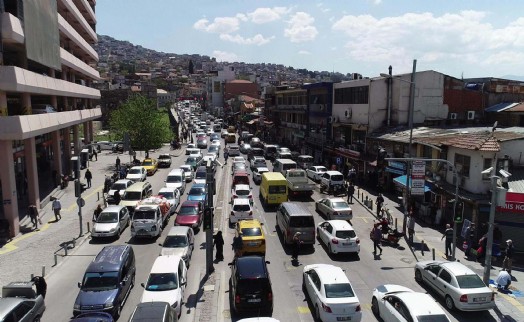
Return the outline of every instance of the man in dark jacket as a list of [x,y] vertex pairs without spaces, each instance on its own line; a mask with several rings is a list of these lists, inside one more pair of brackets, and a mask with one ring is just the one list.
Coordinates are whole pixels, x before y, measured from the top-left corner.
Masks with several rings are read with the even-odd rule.
[[504,258],[503,262],[502,269],[504,269],[510,274],[511,274],[512,264],[512,259],[514,252],[514,246],[511,239],[508,239],[506,242],[507,245],[505,258]]
[[354,182],[350,182],[348,187],[347,190],[347,202],[351,204],[353,204],[353,197],[355,190],[353,183]]

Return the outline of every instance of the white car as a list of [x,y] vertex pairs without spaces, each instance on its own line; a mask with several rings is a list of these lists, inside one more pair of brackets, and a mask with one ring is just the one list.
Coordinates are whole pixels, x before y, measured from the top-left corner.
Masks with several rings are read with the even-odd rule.
[[172,188],[180,190],[181,195],[185,192],[186,184],[186,180],[185,171],[179,168],[177,168],[170,171],[164,182],[166,187]]
[[192,166],[190,165],[185,164],[178,167],[184,171],[185,180],[186,182],[190,182],[193,181],[194,176],[194,172]]
[[415,264],[415,278],[417,282],[425,284],[434,289],[434,291],[444,298],[446,307],[450,310],[456,309],[464,311],[480,311],[495,308],[495,294],[490,288],[486,286],[480,277],[472,270],[460,262],[434,261],[422,261]]
[[107,150],[111,151],[113,149],[114,143],[109,141],[100,141],[93,144],[94,146],[98,146],[103,152],[103,150]]
[[253,156],[253,157],[250,161],[250,168],[253,169],[257,167],[267,167],[266,161],[264,157],[258,156]]
[[246,161],[244,157],[240,156],[236,156],[232,158],[232,162],[235,163],[237,162],[242,163],[246,163]]
[[248,219],[252,219],[253,215],[252,204],[250,200],[245,198],[237,198],[233,200],[229,220],[230,224],[236,223],[241,220]]
[[384,284],[376,287],[373,292],[372,303],[372,311],[376,317],[380,317],[383,321],[392,322],[403,322],[407,321],[418,322],[424,322],[428,321],[437,322],[450,322],[450,320],[444,311],[431,296],[426,293],[416,292],[406,287],[392,284]]
[[327,168],[323,166],[311,166],[306,169],[307,175],[309,178],[313,180],[319,182],[323,174],[327,171]]
[[158,195],[163,197],[164,198],[169,202],[171,206],[169,212],[169,216],[173,215],[175,212],[180,203],[180,190],[175,188],[164,187],[159,190]]
[[194,247],[194,232],[191,227],[183,226],[173,226],[169,231],[163,243],[159,244],[162,248],[160,254],[161,256],[172,255],[180,256],[185,262],[187,267],[189,267]]
[[353,217],[352,210],[347,201],[342,198],[323,198],[315,202],[315,207],[316,211],[329,220],[333,219],[346,220],[352,220]]
[[221,132],[221,138],[225,138],[225,135],[226,137],[228,133],[227,129],[222,129]]
[[253,197],[252,193],[251,188],[249,185],[245,184],[238,184],[233,187],[233,188],[231,192],[231,203],[233,203],[233,200],[239,198],[246,198],[250,200],[252,204],[253,202]]
[[114,237],[119,238],[121,234],[130,223],[130,217],[128,209],[124,206],[115,205],[106,207],[100,214],[97,219],[94,223],[91,232],[91,236],[93,239],[97,238],[110,237]]
[[192,148],[197,148],[195,143],[188,143],[186,149],[186,150]]
[[185,288],[187,283],[187,268],[183,259],[179,256],[171,255],[161,256],[156,258],[146,283],[141,284],[144,289],[140,303],[149,302],[157,302],[155,301],[167,302],[174,308],[178,316],[180,317]]
[[360,251],[360,241],[351,225],[346,220],[330,220],[319,223],[317,227],[317,236],[328,248],[329,253],[333,254],[340,253],[353,253],[358,254]]
[[107,202],[108,204],[112,204],[114,203],[114,199],[113,198],[116,191],[119,191],[120,196],[124,196],[123,195],[126,189],[134,183],[134,181],[126,179],[122,179],[118,180],[112,184],[106,198],[107,198]]
[[138,182],[145,181],[147,177],[147,170],[142,166],[133,166],[129,171],[126,176],[126,179],[134,181],[134,182]]
[[314,315],[317,321],[329,322],[334,321],[361,321],[362,317],[362,312],[359,300],[349,280],[341,268],[333,265],[325,264],[314,264],[310,265],[306,265],[303,270],[303,290],[309,298],[314,309]]
[[218,146],[220,148],[221,145],[220,140],[215,140],[217,139],[213,140],[212,139],[211,146]]
[[266,172],[269,172],[269,169],[266,167],[258,167],[254,169],[253,168],[252,174],[253,172],[253,182],[256,184],[260,184],[262,179],[262,174]]

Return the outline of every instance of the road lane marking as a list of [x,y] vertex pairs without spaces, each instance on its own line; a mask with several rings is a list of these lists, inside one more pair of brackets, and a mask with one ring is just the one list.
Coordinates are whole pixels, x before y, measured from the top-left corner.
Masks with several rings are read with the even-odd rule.
[[310,307],[304,306],[298,306],[297,309],[298,313],[303,314],[310,314],[311,312],[309,308]]

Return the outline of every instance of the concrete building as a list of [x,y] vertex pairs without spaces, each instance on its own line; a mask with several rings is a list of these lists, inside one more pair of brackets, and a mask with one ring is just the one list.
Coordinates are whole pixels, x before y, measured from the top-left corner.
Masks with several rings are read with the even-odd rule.
[[[95,8],[96,0],[41,0],[37,1],[2,1],[1,23],[2,53],[0,64],[0,163],[1,199],[0,218],[9,223],[11,236],[19,233],[19,216],[26,216],[18,209],[26,204],[33,204],[40,208],[40,189],[42,182],[56,181],[59,174],[71,172],[69,161],[73,154],[71,148],[73,144],[75,155],[81,150],[81,134],[86,145],[93,140],[93,121],[101,116],[101,109],[94,106],[94,101],[100,98],[100,91],[90,87],[92,81],[100,79],[98,71],[92,66],[97,66],[98,56],[93,46],[97,41]],[[79,133],[82,126],[83,134]]]

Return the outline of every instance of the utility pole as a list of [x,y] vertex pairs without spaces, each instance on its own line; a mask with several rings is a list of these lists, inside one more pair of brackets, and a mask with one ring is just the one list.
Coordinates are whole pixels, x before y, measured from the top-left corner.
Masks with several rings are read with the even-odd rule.
[[82,211],[82,207],[85,206],[85,200],[81,197],[82,191],[82,186],[79,177],[76,177],[78,178],[74,181],[75,193],[75,197],[78,197],[77,198],[76,202],[78,207],[79,225],[79,237],[83,236],[83,226]]
[[[413,129],[413,122],[415,91],[416,90],[415,86],[416,66],[417,60],[413,60],[413,68],[411,77],[410,88],[410,99],[409,103],[408,124],[410,130],[408,150],[408,158],[412,158],[411,147],[412,149]],[[406,183],[405,205],[404,209],[403,232],[407,231],[406,230],[407,220],[407,216],[409,212],[409,208],[410,206],[409,202],[411,197],[411,187],[412,183],[410,183],[412,166],[411,162],[407,162]]]
[[213,200],[215,192],[215,182],[213,165],[213,161],[207,160],[206,168],[207,172],[206,181],[208,202],[204,212],[204,229],[206,233],[206,274],[210,274],[214,271],[213,262],[213,234],[214,230],[213,219],[214,215],[213,206]]

